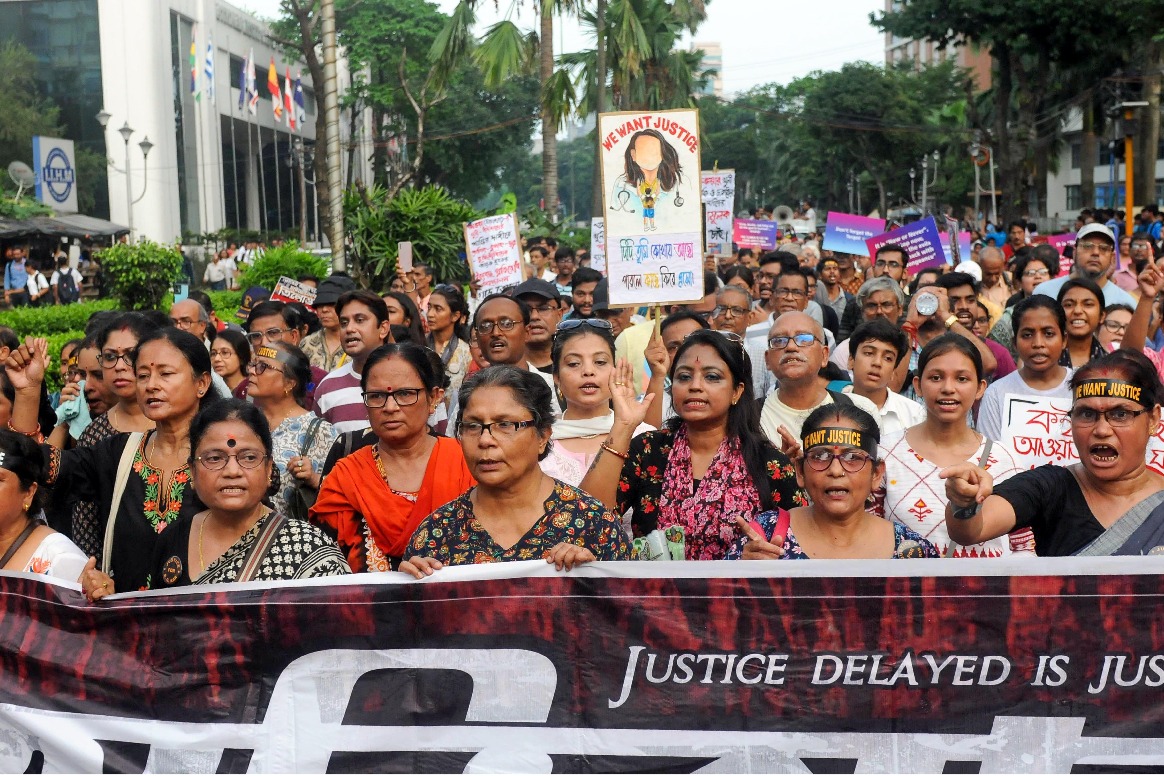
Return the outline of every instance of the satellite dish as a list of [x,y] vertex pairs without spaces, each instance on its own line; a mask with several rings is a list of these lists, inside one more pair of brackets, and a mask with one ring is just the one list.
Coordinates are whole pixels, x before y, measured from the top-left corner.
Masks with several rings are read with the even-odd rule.
[[791,223],[795,214],[792,209],[784,204],[775,208],[773,212],[773,220],[782,225],[786,225]]
[[16,201],[18,201],[26,188],[32,188],[36,183],[36,176],[33,170],[26,164],[18,160],[10,163],[7,168],[11,180],[18,185],[18,191],[16,197]]

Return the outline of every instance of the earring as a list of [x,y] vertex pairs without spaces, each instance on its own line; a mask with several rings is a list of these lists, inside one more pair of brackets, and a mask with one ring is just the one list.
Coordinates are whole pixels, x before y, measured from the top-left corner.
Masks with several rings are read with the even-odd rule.
[[30,505],[31,504],[27,503],[23,505],[23,509],[26,513],[30,508]]

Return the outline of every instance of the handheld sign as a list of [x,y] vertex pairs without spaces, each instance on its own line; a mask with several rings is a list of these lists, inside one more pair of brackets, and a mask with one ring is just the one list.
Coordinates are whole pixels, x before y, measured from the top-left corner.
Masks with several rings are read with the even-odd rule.
[[1047,236],[1046,242],[1056,248],[1060,255],[1060,266],[1059,275],[1066,275],[1070,273],[1074,266],[1074,259],[1066,255],[1066,251],[1069,247],[1073,249],[1076,241],[1076,235],[1072,233]]
[[398,268],[407,272],[412,270],[413,266],[413,247],[410,241],[398,242]]
[[773,221],[750,219],[736,219],[733,225],[733,240],[738,246],[763,250],[775,250],[778,238],[778,224]]
[[874,218],[838,212],[829,212],[827,216],[826,227],[822,244],[822,249],[868,257],[867,239],[882,234],[885,230],[886,223],[884,219]]
[[946,265],[947,261],[935,219],[931,216],[866,240],[869,256],[875,256],[878,249],[891,242],[899,245],[907,252],[907,270],[912,275],[925,268]]
[[275,301],[292,302],[300,303],[312,310],[317,291],[314,287],[302,283],[286,276],[282,276],[271,292],[270,299]]
[[606,239],[606,273],[609,280],[610,304],[615,307],[695,302],[703,297],[702,245],[703,219],[700,206],[700,173],[698,111],[692,110],[612,113],[600,114],[598,130],[604,205],[604,228]]
[[522,282],[524,278],[520,240],[515,214],[509,213],[484,218],[463,225],[466,248],[466,255],[482,296],[503,291]]
[[731,238],[733,231],[733,217],[736,175],[733,169],[703,171],[701,175],[702,195],[705,212],[705,252],[710,255],[722,257],[730,256],[732,251]]
[[606,242],[604,218],[598,217],[591,219],[591,237],[590,252],[591,258],[590,267],[604,274],[606,270]]

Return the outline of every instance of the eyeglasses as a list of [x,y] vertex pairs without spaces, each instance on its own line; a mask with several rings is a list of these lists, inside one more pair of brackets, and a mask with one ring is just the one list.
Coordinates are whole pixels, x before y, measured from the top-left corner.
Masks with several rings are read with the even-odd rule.
[[506,420],[496,421],[492,423],[468,422],[462,422],[457,425],[457,433],[459,437],[470,438],[479,438],[485,431],[489,431],[493,439],[513,437],[518,431],[535,425],[536,421],[532,419],[520,421]]
[[293,331],[291,328],[273,328],[263,331],[257,331],[248,333],[247,338],[253,344],[260,344],[265,340],[269,342],[277,340],[282,333]]
[[184,318],[171,319],[175,327],[181,330],[186,331],[190,329],[193,325],[200,321],[187,317],[182,317]]
[[585,319],[570,319],[562,321],[555,327],[555,333],[568,331],[579,328],[585,325],[597,329],[608,332],[613,331],[613,327],[610,321],[596,318],[589,318]]
[[110,350],[101,352],[97,357],[101,365],[106,368],[114,368],[119,360],[124,360],[127,366],[132,368],[137,354],[136,348],[132,348],[124,351],[118,352]]
[[234,350],[229,348],[225,348],[223,349],[212,349],[209,353],[212,359],[215,358],[228,358],[236,354]]
[[871,313],[890,312],[896,308],[900,307],[900,303],[895,300],[885,301],[879,303],[875,302],[865,302],[863,308],[866,313]]
[[873,460],[872,456],[858,450],[851,449],[838,453],[826,448],[813,448],[805,454],[805,459],[814,471],[827,471],[831,466],[834,459],[839,460],[843,470],[849,473],[859,472],[869,461]]
[[886,268],[899,269],[903,267],[903,264],[899,262],[890,262],[882,260],[877,260],[874,265],[877,268],[885,269]]
[[1085,251],[1097,251],[1101,253],[1114,253],[1114,246],[1104,242],[1092,241],[1076,243],[1075,249]]
[[246,469],[253,469],[258,467],[267,459],[267,455],[263,452],[251,450],[243,450],[234,454],[216,453],[211,453],[195,458],[206,470],[215,471],[224,469],[230,459],[234,458],[240,467]]
[[491,334],[495,326],[504,332],[513,330],[518,323],[518,321],[506,318],[496,321],[479,321],[474,324],[474,329],[482,335],[487,335]]
[[776,350],[783,350],[787,348],[790,343],[795,343],[799,348],[808,347],[819,341],[823,342],[814,335],[810,333],[802,333],[792,336],[776,336],[769,338],[768,343],[770,348]]
[[1033,269],[1025,270],[1022,276],[1028,278],[1049,278],[1050,274],[1049,270],[1045,268],[1040,269]]
[[1072,409],[1067,415],[1073,423],[1082,427],[1094,426],[1102,415],[1110,427],[1129,427],[1137,417],[1148,412],[1148,409],[1134,410],[1119,407],[1107,410],[1102,412],[1088,407],[1078,407]]
[[799,289],[783,287],[780,287],[773,289],[773,293],[778,296],[791,297],[803,297],[807,295],[807,291]]
[[1109,319],[1104,321],[1103,326],[1110,332],[1116,334],[1121,334],[1126,332],[1129,324],[1122,324],[1114,320]]
[[533,314],[544,315],[555,311],[559,308],[546,304],[548,305],[527,305],[532,315]]
[[717,305],[713,311],[713,316],[717,317],[729,314],[733,317],[741,317],[750,313],[747,309],[738,306],[722,305]]
[[412,406],[417,403],[419,396],[424,389],[408,388],[401,388],[387,391],[369,391],[362,394],[363,402],[366,407],[377,409],[385,407],[390,396],[400,407]]
[[71,382],[76,382],[89,379],[99,380],[103,379],[103,372],[100,370],[88,370],[77,368],[70,368],[66,374],[67,380]]
[[247,364],[246,369],[247,373],[258,376],[263,374],[269,370],[275,371],[286,375],[285,371],[266,362],[258,361],[253,361]]

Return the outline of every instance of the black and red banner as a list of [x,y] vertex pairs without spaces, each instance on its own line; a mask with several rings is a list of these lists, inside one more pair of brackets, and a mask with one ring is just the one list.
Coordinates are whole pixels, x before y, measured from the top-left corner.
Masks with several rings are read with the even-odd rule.
[[4,772],[354,772],[387,773],[510,772],[567,773],[614,772],[1162,772],[1164,753],[1164,559],[1103,558],[954,561],[644,563],[596,564],[566,575],[540,562],[446,569],[420,584],[394,574],[353,576],[340,582],[192,588],[181,593],[124,595],[89,606],[75,589],[25,575],[0,574],[0,769]]

